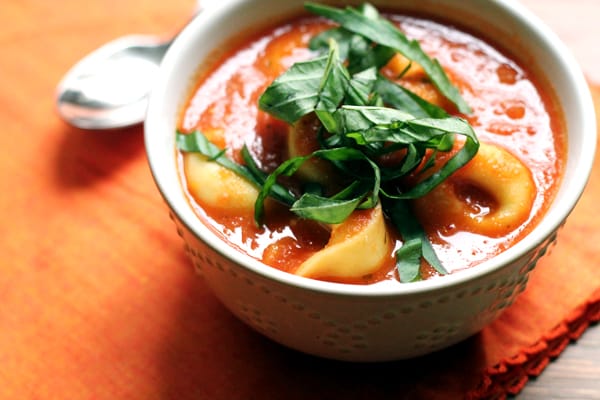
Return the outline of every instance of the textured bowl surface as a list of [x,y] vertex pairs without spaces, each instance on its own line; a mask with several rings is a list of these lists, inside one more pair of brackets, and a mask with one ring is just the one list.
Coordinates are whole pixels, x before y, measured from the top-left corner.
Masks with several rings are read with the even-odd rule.
[[379,361],[414,357],[449,346],[475,333],[498,316],[525,288],[530,270],[556,240],[557,232],[578,200],[590,173],[596,142],[596,131],[593,105],[584,77],[570,54],[554,34],[517,2],[468,0],[464,1],[438,0],[372,1],[378,7],[390,6],[409,11],[423,11],[452,20],[476,32],[484,32],[506,46],[510,45],[520,54],[526,54],[553,89],[563,109],[569,136],[567,162],[563,182],[554,202],[544,219],[528,236],[506,252],[481,265],[438,279],[391,287],[378,287],[337,284],[301,278],[266,266],[235,250],[218,238],[199,220],[190,206],[181,187],[174,150],[176,123],[199,68],[211,52],[238,34],[300,11],[302,1],[253,0],[249,1],[233,0],[203,12],[183,31],[169,50],[161,67],[159,78],[151,97],[145,127],[147,155],[156,183],[165,200],[191,262],[215,294],[232,313],[269,338],[297,350],[324,357],[352,361]]

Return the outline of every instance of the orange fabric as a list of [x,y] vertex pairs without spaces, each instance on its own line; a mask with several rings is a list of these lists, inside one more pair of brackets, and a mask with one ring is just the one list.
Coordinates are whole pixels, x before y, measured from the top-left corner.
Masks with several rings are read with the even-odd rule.
[[[594,244],[600,242],[600,220],[593,217],[600,194],[600,159],[596,164],[589,188],[561,234],[552,254],[541,261],[532,276],[527,290],[497,321],[472,338],[442,352],[414,360],[382,364],[348,364],[319,360],[287,350],[259,336],[225,311],[200,280],[195,277],[147,168],[141,127],[109,132],[90,133],[69,127],[54,113],[53,92],[63,73],[82,56],[110,39],[129,33],[172,33],[186,21],[195,6],[194,0],[45,1],[41,0],[6,0],[0,14],[0,128],[0,213],[0,399],[182,399],[429,398],[500,397],[520,391],[530,375],[536,375],[592,322],[600,320],[600,276],[595,269],[600,260]],[[600,88],[595,88],[595,98],[600,106]]]

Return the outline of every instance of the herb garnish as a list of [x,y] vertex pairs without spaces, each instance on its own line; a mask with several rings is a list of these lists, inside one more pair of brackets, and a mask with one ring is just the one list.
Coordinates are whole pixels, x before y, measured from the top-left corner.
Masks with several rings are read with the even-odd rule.
[[[319,138],[321,148],[310,154],[290,158],[269,174],[260,170],[246,146],[241,150],[245,165],[240,165],[225,157],[222,150],[213,145],[198,131],[189,134],[177,133],[177,145],[180,150],[199,152],[245,178],[260,190],[255,205],[255,221],[261,225],[264,215],[264,202],[269,196],[287,205],[298,216],[329,224],[341,223],[356,209],[372,208],[381,201],[384,211],[403,238],[403,246],[395,252],[401,282],[419,281],[421,259],[425,260],[442,275],[447,273],[435,253],[424,231],[410,210],[408,200],[425,195],[474,156],[480,146],[474,130],[464,119],[450,115],[443,109],[428,102],[378,72],[397,52],[421,65],[434,86],[463,113],[469,113],[470,109],[437,61],[429,57],[416,41],[409,39],[370,4],[342,9],[311,3],[304,3],[307,10],[340,24],[312,38],[310,48],[319,54],[313,59],[295,64],[272,82],[259,99],[259,108],[292,125],[306,115],[314,113],[322,126]],[[294,175],[306,160],[314,157],[329,161],[346,181],[346,186],[333,195],[324,195],[325,190],[308,190],[298,196],[279,183],[279,177]],[[437,152],[449,152],[453,147],[456,134],[464,136],[464,145],[439,170],[407,189],[402,180],[419,168],[426,170],[431,164]],[[377,162],[383,155],[400,150],[404,152],[400,161],[391,167]]]

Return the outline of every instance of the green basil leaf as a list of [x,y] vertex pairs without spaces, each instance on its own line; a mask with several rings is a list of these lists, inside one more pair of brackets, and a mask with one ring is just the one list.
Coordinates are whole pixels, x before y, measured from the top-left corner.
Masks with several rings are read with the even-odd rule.
[[[430,176],[406,191],[398,194],[387,191],[381,191],[385,197],[398,200],[403,199],[413,199],[421,197],[427,194],[457,170],[469,162],[477,152],[479,147],[479,143],[468,138],[462,148],[452,157],[437,171]],[[384,181],[390,180],[390,174],[385,170]],[[426,163],[432,161],[432,158],[429,158]],[[424,170],[428,168],[427,163],[424,168]]]
[[466,120],[456,117],[448,117],[446,118],[417,118],[407,121],[407,124],[416,130],[430,131],[435,130],[450,133],[460,134],[470,138],[476,141],[476,135],[471,126]]
[[419,239],[413,239],[403,243],[403,245],[396,252],[396,265],[400,278],[400,282],[412,282],[420,280],[420,269],[422,253],[422,248],[423,242]]
[[[439,273],[443,275],[448,273],[438,258],[425,232],[411,210],[408,204],[405,200],[398,200],[390,201],[390,199],[386,199],[382,202],[385,211],[404,240],[404,244],[409,243],[413,246],[417,243],[420,243],[422,257]],[[397,262],[405,255],[404,252],[397,253]],[[414,251],[407,251],[410,257],[414,257]],[[410,270],[406,265],[401,267]]]
[[[246,167],[259,184],[259,188],[263,186],[268,176],[268,174],[261,170],[252,156],[246,145],[243,145],[241,152],[242,158],[246,165]],[[297,199],[283,186],[274,182],[271,188],[271,194],[273,198],[286,205],[290,206]]]
[[241,176],[258,187],[262,185],[256,178],[249,170],[249,169],[231,160],[224,155],[224,151],[210,142],[202,132],[197,130],[190,133],[177,132],[176,137],[176,147],[180,150],[186,152],[196,152],[201,154],[216,162],[222,166],[232,171]]
[[348,59],[352,39],[356,36],[353,32],[350,32],[342,28],[332,28],[321,33],[313,37],[309,42],[309,49],[325,54],[329,51],[330,43],[332,40],[338,43],[340,59],[344,60]]
[[426,147],[410,144],[406,146],[401,147],[406,150],[406,154],[399,163],[399,164],[393,167],[381,168],[382,181],[385,182],[392,181],[405,176],[413,171],[422,164],[422,160],[426,153]]
[[361,192],[363,193],[366,192],[364,183],[356,180],[346,187],[334,195],[329,198],[336,200],[342,200],[347,199],[351,197],[358,197],[354,194]]
[[313,111],[319,101],[319,96],[323,79],[324,73],[329,61],[329,56],[324,56],[307,61],[296,63],[274,81],[259,98],[259,105],[260,109],[278,118],[291,124],[295,122],[303,116]]
[[411,114],[416,118],[424,118],[428,117],[439,118],[444,118],[448,117],[447,112],[442,108],[430,103],[407,89],[384,77],[379,75],[374,85],[374,89],[381,97],[385,103],[394,108],[401,109]]
[[332,20],[340,24],[344,29],[361,35],[381,45],[394,49],[413,61],[421,65],[433,83],[443,95],[455,104],[461,113],[470,113],[471,109],[460,94],[457,88],[453,85],[438,61],[429,57],[422,49],[417,40],[410,40],[395,26],[389,21],[382,17],[372,18],[352,7],[341,9],[309,2],[304,5],[308,11]]
[[308,156],[296,157],[289,159],[284,162],[270,174],[267,177],[263,183],[262,187],[259,192],[255,204],[254,218],[257,225],[261,225],[264,218],[264,203],[267,197],[270,195],[273,188],[277,186],[277,179],[281,176],[290,176],[294,174],[306,160],[312,156]]
[[377,69],[373,67],[361,71],[361,72],[353,75],[349,83],[344,104],[349,105],[364,106],[369,105],[371,95],[377,80]]
[[[262,188],[268,175],[259,168],[246,146],[244,145],[241,152],[242,157],[246,165],[241,165],[233,161],[225,156],[225,150],[220,149],[209,141],[203,133],[199,131],[194,131],[190,133],[177,132],[176,137],[176,147],[180,150],[186,152],[196,152],[205,155],[209,159],[232,171],[258,188]],[[297,199],[283,186],[273,182],[270,190],[273,198],[289,206]]]
[[347,71],[340,61],[338,54],[338,44],[332,39],[329,44],[330,45],[327,63],[323,72],[323,76],[318,95],[318,101],[315,107],[315,113],[327,131],[335,129],[336,122],[332,117],[332,115],[338,107],[344,98],[348,87],[350,84],[350,77]]
[[369,106],[356,106],[344,105],[335,112],[334,116],[337,122],[336,126],[337,130],[332,133],[341,134],[346,134],[354,132],[363,132],[375,127],[386,127],[393,123],[402,122],[415,118],[412,115],[400,110],[390,108]]
[[342,222],[355,210],[362,200],[362,196],[353,199],[345,200],[338,200],[315,195],[307,193],[305,193],[300,199],[293,204],[290,210],[301,217],[315,220],[323,223],[332,224],[337,224]]
[[380,45],[375,45],[368,39],[362,36],[354,34],[351,38],[349,44],[347,62],[348,60],[348,69],[352,74],[371,68],[379,69],[386,65],[397,52],[393,49],[389,47]]
[[461,149],[452,157],[437,171],[427,178],[416,185],[406,192],[402,194],[399,198],[405,198],[405,199],[422,197],[442,182],[457,170],[468,163],[476,154],[479,148],[479,142],[475,139],[468,137]]
[[252,156],[247,146],[244,144],[241,151],[241,156],[245,163],[246,167],[249,171],[255,178],[259,182],[263,183],[265,180],[268,174],[261,170],[255,160]]
[[[312,50],[324,53],[328,51],[330,40],[335,40],[340,45],[340,56],[342,60],[350,59],[350,48],[358,46],[363,46],[363,43],[359,44],[352,41],[361,40],[365,44],[369,44],[363,37],[340,27],[336,27],[325,31],[311,38],[309,44],[309,48]],[[358,12],[363,13],[367,18],[376,19],[379,15],[378,11],[370,5],[365,3],[357,8]]]
[[339,57],[338,46],[336,42],[332,40],[330,43],[330,49],[325,67],[323,72],[318,94],[318,100],[315,106],[315,112],[324,111],[330,113],[334,112],[338,107],[344,98],[350,80],[350,76],[341,62]]

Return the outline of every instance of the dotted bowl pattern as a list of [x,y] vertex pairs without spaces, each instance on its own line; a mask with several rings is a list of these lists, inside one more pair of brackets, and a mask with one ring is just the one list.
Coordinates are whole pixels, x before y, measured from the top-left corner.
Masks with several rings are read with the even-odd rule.
[[443,288],[431,293],[422,293],[409,295],[369,297],[339,296],[288,286],[256,274],[230,261],[199,240],[171,215],[184,242],[184,248],[196,271],[206,282],[223,304],[235,315],[254,329],[277,342],[300,351],[327,358],[352,361],[382,361],[409,358],[429,353],[444,348],[460,341],[475,333],[498,317],[526,287],[529,273],[556,240],[556,232],[535,250],[503,269],[469,282],[449,288]]

